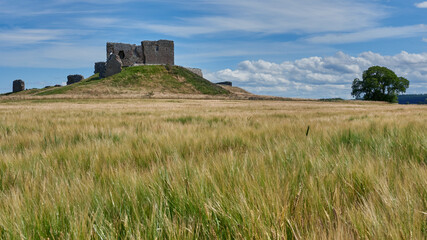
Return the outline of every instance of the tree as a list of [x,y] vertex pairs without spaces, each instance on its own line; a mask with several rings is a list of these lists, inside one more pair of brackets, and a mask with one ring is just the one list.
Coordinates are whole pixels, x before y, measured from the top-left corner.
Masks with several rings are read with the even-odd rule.
[[352,86],[352,95],[359,99],[378,101],[397,102],[397,95],[400,93],[404,93],[409,86],[409,81],[403,77],[399,77],[391,70],[385,67],[375,66],[371,66],[368,70],[364,71],[363,76],[363,80],[357,79],[359,78],[354,79]]

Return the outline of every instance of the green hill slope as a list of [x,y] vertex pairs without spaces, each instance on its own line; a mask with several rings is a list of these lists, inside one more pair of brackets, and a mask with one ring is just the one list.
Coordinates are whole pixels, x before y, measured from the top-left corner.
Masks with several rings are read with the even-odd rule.
[[14,95],[30,95],[37,96],[60,95],[89,95],[93,96],[112,95],[123,95],[134,96],[138,95],[155,96],[198,95],[227,95],[231,94],[229,91],[205,79],[182,67],[174,66],[151,65],[149,66],[139,66],[124,68],[121,73],[102,79],[96,74],[78,83],[66,86],[58,87],[52,87],[41,89],[33,89],[13,94]]

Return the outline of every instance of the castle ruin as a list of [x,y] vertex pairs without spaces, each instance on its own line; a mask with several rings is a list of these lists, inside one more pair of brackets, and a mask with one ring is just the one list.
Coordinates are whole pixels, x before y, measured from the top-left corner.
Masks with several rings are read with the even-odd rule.
[[[174,56],[174,41],[168,40],[160,40],[156,41],[142,41],[141,45],[121,43],[117,43],[107,42],[106,47],[107,62],[96,62],[94,72],[95,74],[99,73],[99,77],[102,78],[108,77],[121,72],[123,67],[126,67],[142,65],[175,65]],[[19,79],[14,81],[13,82],[13,92],[25,91],[25,82]],[[67,78],[67,85],[73,84],[81,81],[85,78],[81,75],[69,75]],[[190,71],[203,78],[202,70],[198,68],[193,68],[185,67]],[[59,87],[61,85],[55,85],[55,87]]]
[[[113,58],[120,61],[122,67],[126,67],[142,65],[175,65],[174,56],[174,41],[168,40],[159,40],[157,41],[142,41],[141,45],[121,43],[117,43],[107,42],[106,47],[107,62],[99,62],[95,63],[95,69],[94,73],[99,73],[101,78],[111,76],[107,74],[108,70],[108,61],[113,54]],[[192,68],[186,68],[190,71],[202,77],[203,77],[202,69]],[[118,73],[115,69],[114,73]]]
[[112,54],[119,56],[121,60],[124,68],[125,67],[136,65],[174,65],[174,42],[169,40],[161,40],[157,41],[142,41],[141,45],[120,43],[114,43],[108,42],[106,47],[107,53],[107,59]]

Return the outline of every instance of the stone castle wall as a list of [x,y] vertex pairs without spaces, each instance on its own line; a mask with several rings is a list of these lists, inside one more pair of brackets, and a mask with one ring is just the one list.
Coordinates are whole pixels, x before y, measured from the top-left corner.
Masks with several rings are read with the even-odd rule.
[[134,44],[114,43],[108,42],[106,47],[107,49],[107,60],[111,54],[115,54],[115,55],[119,56],[122,62],[123,66],[128,67],[126,66],[131,66],[136,63],[143,63],[143,60],[142,47]]
[[165,40],[161,40],[157,41],[142,41],[141,46],[142,46],[143,58],[143,63],[146,64],[163,64],[174,65],[174,43],[173,41]]
[[197,68],[191,68],[187,67],[185,68],[192,72],[198,75],[198,76],[203,77],[203,74],[201,69]]
[[[95,63],[95,69],[94,74],[99,73],[101,78],[105,78],[109,67],[108,63],[113,55],[117,62],[121,62],[121,66],[125,67],[145,65],[175,65],[174,58],[174,42],[169,40],[159,40],[157,41],[142,41],[141,45],[120,43],[107,42],[106,47],[108,62],[99,62]],[[187,69],[203,78],[202,70],[197,68],[187,68]],[[114,72],[121,72],[121,67],[120,70],[114,70]]]
[[167,40],[160,40],[158,41],[142,41],[140,45],[120,43],[114,43],[108,42],[106,47],[107,53],[107,60],[112,53],[119,56],[121,60],[124,67],[131,66],[137,64],[153,64],[174,65],[174,42]]

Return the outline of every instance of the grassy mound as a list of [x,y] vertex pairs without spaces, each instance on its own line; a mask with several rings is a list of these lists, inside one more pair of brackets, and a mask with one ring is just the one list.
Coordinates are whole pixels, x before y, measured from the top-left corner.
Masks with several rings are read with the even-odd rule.
[[98,73],[78,83],[66,86],[58,87],[52,87],[41,89],[35,89],[24,91],[18,94],[34,95],[38,96],[55,95],[59,94],[66,95],[81,94],[100,95],[104,94],[108,95],[121,94],[145,94],[149,95],[160,94],[193,94],[198,95],[202,94],[207,95],[227,95],[231,93],[227,90],[217,85],[182,67],[175,66],[150,65],[152,66],[139,66],[124,68],[122,72],[104,79],[100,79]]

